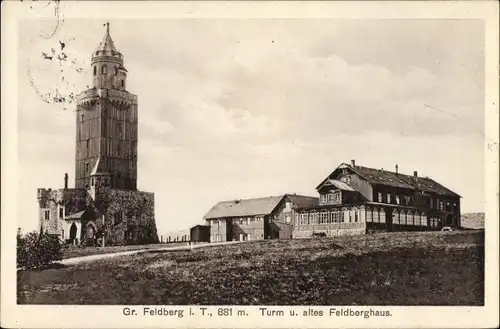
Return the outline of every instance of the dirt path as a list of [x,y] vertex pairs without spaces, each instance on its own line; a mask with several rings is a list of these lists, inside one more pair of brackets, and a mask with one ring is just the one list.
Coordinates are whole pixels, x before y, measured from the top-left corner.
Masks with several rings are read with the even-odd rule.
[[183,246],[175,247],[170,247],[150,249],[150,248],[141,249],[119,252],[110,253],[104,254],[99,254],[84,256],[75,257],[71,258],[63,259],[60,263],[64,265],[72,265],[84,262],[94,261],[103,259],[130,255],[152,251],[157,252],[177,251],[219,246],[220,245],[225,245],[242,243],[247,241],[233,241],[231,242],[208,243],[204,244],[192,245],[191,246],[187,244]]

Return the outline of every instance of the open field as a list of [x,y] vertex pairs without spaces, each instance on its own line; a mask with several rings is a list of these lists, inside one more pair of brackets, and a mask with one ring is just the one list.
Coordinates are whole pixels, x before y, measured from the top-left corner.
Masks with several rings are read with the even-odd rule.
[[485,227],[485,214],[484,212],[482,213],[467,213],[463,214],[462,213],[461,220],[462,227],[466,228],[479,229],[484,229]]
[[85,256],[101,254],[116,253],[126,251],[130,251],[144,249],[152,250],[156,249],[172,247],[177,247],[187,245],[186,241],[181,243],[158,244],[140,245],[112,246],[104,247],[87,247],[83,248],[75,246],[69,246],[63,249],[63,259]]
[[40,271],[18,271],[18,304],[196,304],[211,305],[235,304],[244,305],[433,305],[483,305],[484,291],[484,232],[472,230],[449,232],[416,232],[384,233],[359,236],[301,240],[271,240],[182,251],[150,251],[139,255],[125,256]]
[[[186,245],[186,242],[180,242],[176,243],[162,244],[140,245],[116,246],[111,246],[103,248],[101,247],[88,247],[84,248],[69,246],[63,249],[63,257],[64,259],[68,258],[100,254],[111,253],[144,249],[156,249],[170,247],[176,247]],[[462,226],[465,228],[480,229],[484,228],[484,213],[466,213],[462,215]]]

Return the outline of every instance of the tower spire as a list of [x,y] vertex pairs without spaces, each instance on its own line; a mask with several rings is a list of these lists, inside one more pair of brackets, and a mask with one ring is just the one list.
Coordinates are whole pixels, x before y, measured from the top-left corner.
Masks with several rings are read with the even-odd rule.
[[107,34],[111,33],[110,32],[110,23],[109,22],[109,21],[105,23],[107,24],[105,24],[107,28],[106,29]]

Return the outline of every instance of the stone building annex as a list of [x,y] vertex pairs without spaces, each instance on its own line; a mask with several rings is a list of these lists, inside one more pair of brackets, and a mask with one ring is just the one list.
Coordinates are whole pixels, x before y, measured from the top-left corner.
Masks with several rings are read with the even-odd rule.
[[61,241],[67,243],[92,245],[97,243],[110,245],[154,243],[158,241],[154,212],[154,193],[137,191],[138,97],[126,90],[127,73],[122,55],[115,47],[110,35],[108,22],[105,37],[92,55],[91,63],[92,75],[92,87],[80,93],[77,98],[76,121],[75,188],[68,188],[68,174],[65,175],[64,189],[38,189],[39,215],[41,229],[45,232],[59,237]]

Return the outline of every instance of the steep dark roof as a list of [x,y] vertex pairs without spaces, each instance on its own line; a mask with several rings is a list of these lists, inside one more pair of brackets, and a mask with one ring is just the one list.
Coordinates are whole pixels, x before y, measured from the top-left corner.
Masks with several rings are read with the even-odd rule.
[[[461,196],[428,177],[417,177],[400,173],[360,166],[352,166],[345,163],[341,165],[348,167],[370,183],[376,185],[390,186],[394,187],[403,188],[430,193],[435,193],[441,195],[459,197]],[[326,181],[330,178],[326,178],[318,187],[318,188]],[[334,172],[338,169],[337,167]]]
[[442,195],[456,196],[459,197],[459,195],[433,180],[433,179],[426,177],[416,177],[409,175],[383,170],[378,170],[373,168],[358,166],[356,166],[352,169],[359,174],[372,184],[384,185],[389,186],[404,188],[426,192],[436,193]]
[[319,198],[315,197],[307,196],[292,194],[287,194],[288,198],[299,208],[314,206],[319,204]]

